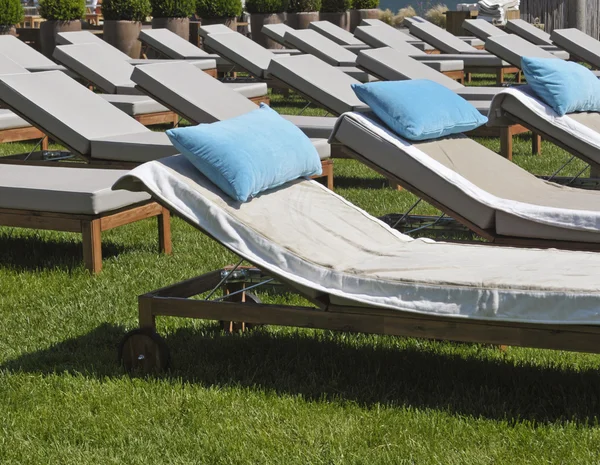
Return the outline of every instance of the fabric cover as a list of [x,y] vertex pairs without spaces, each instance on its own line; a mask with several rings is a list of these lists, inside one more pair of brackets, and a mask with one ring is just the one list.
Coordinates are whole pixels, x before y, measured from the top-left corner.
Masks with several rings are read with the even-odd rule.
[[[516,67],[521,67],[521,59],[526,56],[532,58],[560,59],[560,57],[541,48],[513,34],[509,34],[504,36],[497,36],[491,37],[486,40],[485,49]],[[568,53],[565,58],[568,59]]]
[[121,161],[137,163],[143,163],[179,153],[173,146],[168,137],[164,132],[148,131],[143,132],[122,134],[93,139],[91,142],[91,158],[99,160],[106,160]]
[[260,108],[231,119],[211,124],[203,124],[192,127],[169,129],[167,134],[175,147],[202,173],[236,201],[245,202],[265,190],[272,189],[297,178],[321,174],[321,165],[319,155],[308,138],[295,126],[282,118],[265,104],[261,104]]
[[0,131],[18,128],[23,128],[32,126],[28,122],[24,120],[11,111],[10,110],[0,109]]
[[336,68],[310,55],[301,55],[288,57],[279,57],[271,60],[268,71],[272,76],[283,82],[291,88],[295,89],[305,95],[312,100],[337,115],[347,111],[363,111],[369,108],[358,99],[352,90],[350,85],[360,83]]
[[126,174],[127,170],[87,168],[76,168],[56,166],[40,166],[3,164],[0,170],[0,208],[31,210],[45,212],[94,215],[101,214],[149,200],[150,196],[145,193],[111,190],[112,186],[118,179]]
[[291,31],[296,31],[285,23],[276,23],[274,24],[267,24],[263,25],[261,32],[265,35],[270,38],[274,41],[282,45],[286,46],[290,45],[285,41],[285,37],[286,32]]
[[507,30],[515,34],[536,45],[553,45],[549,34],[521,19],[508,20],[505,26]]
[[570,53],[586,61],[595,67],[600,69],[600,42],[587,34],[575,28],[567,29],[555,29],[551,35],[551,40],[559,46],[566,50]]
[[298,180],[264,193],[250,202],[241,204],[233,201],[215,187],[182,157],[174,157],[137,167],[119,181],[114,187],[148,191],[161,202],[236,254],[311,297],[328,296],[331,301],[365,308],[380,307],[415,313],[460,318],[545,323],[582,324],[598,324],[600,308],[600,286],[596,278],[600,263],[600,255],[595,253],[479,246],[475,245],[439,243],[426,239],[414,240],[397,232],[314,181]]
[[13,74],[17,74],[28,73],[28,70],[11,59],[1,54],[0,55],[0,75]]
[[476,49],[447,31],[429,22],[416,22],[410,25],[410,33],[414,35],[437,48],[439,50],[444,53],[461,54],[476,54],[481,52],[480,50]]
[[333,66],[355,66],[356,60],[356,55],[343,47],[320,34],[316,31],[311,29],[297,30],[292,30],[285,33],[285,41],[305,53],[313,55],[328,63]]
[[402,137],[412,140],[427,140],[472,130],[486,123],[488,119],[483,116],[469,103],[450,90],[432,81],[424,79],[409,81],[391,81],[352,86],[356,95],[372,109],[374,113],[394,131]]
[[462,26],[463,28],[484,41],[491,37],[503,35],[507,35],[507,33],[501,29],[489,22],[481,19],[467,19],[463,21]]
[[0,54],[12,60],[21,66],[28,69],[32,67],[57,66],[56,64],[39,52],[16,37],[12,35],[0,35]]
[[136,95],[124,95],[102,94],[97,94],[97,95],[110,103],[120,110],[133,117],[137,116],[169,111],[169,109],[151,98],[146,96]]
[[362,83],[379,81],[378,79],[365,71],[357,67],[353,66],[340,66],[335,68],[341,71],[348,76]]
[[235,33],[232,29],[227,26],[223,24],[215,24],[213,25],[205,25],[199,27],[199,34],[203,39],[207,38],[209,34]]
[[315,30],[322,35],[342,46],[361,45],[366,45],[362,41],[357,38],[350,32],[328,21],[314,21],[309,24],[309,29]]
[[600,111],[600,81],[591,71],[577,63],[553,59],[523,57],[521,67],[529,85],[538,97],[547,104],[560,116],[574,112],[581,112]]
[[[225,82],[224,85],[228,88],[234,91],[247,99],[249,99],[268,96],[268,90],[267,83],[261,82]],[[216,80],[212,76],[211,79]]]
[[212,56],[207,53],[187,40],[167,29],[162,29],[143,29],[140,31],[139,40],[147,44],[154,49],[171,58],[180,59],[189,59],[208,58]]

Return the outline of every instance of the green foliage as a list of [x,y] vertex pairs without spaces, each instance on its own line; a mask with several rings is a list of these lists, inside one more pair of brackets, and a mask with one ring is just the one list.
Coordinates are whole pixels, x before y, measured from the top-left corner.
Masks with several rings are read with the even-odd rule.
[[196,13],[201,18],[213,18],[236,17],[242,15],[242,5],[241,0],[196,0]]
[[289,0],[288,6],[287,8],[287,12],[291,13],[320,11],[322,4],[322,0]]
[[151,15],[155,18],[185,18],[193,15],[196,7],[195,0],[150,0],[151,6]]
[[117,20],[140,21],[144,21],[150,15],[151,9],[150,0],[104,0],[102,4],[102,11],[105,20]]
[[356,9],[374,9],[378,8],[379,4],[379,0],[353,0],[353,8]]
[[68,21],[82,19],[85,13],[85,0],[40,0],[39,5],[39,11],[41,16],[47,20]]
[[23,7],[20,0],[0,0],[0,26],[11,26],[15,25],[19,23],[23,20]]
[[287,0],[246,0],[245,5],[245,10],[251,14],[266,14],[281,13],[285,11],[287,6]]
[[321,10],[319,11],[328,13],[343,12],[349,10],[352,6],[352,0],[323,0]]

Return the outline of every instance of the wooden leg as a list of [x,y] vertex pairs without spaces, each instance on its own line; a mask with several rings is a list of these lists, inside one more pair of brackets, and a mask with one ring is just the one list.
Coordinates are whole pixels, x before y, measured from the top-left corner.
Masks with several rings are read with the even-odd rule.
[[140,297],[138,300],[138,310],[139,324],[140,328],[148,328],[156,331],[155,317],[152,313],[152,302],[149,298]]
[[162,212],[163,213],[157,216],[158,222],[159,244],[160,252],[168,255],[172,254],[172,244],[171,235],[170,218],[170,214],[169,210],[163,207]]
[[472,75],[472,73],[467,73],[466,77],[467,79],[467,83],[471,83]]
[[517,76],[517,82],[520,83],[522,82],[522,72],[520,71],[518,71]]
[[512,161],[512,133],[510,127],[503,127],[500,131],[500,154],[504,157],[511,161]]
[[42,139],[41,146],[41,150],[43,151],[47,151],[48,149],[48,136],[44,136]]
[[503,84],[504,82],[504,69],[502,68],[498,68],[496,74],[496,80],[498,84]]
[[532,132],[532,154],[537,155],[541,155],[541,135]]
[[93,220],[83,220],[81,225],[83,242],[83,253],[85,266],[92,274],[96,274],[100,272],[102,268],[101,232],[101,219],[95,219]]

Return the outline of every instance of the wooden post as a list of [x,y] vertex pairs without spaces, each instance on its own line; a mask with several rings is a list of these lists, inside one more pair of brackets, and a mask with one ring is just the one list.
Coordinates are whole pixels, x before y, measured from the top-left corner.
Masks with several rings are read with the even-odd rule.
[[138,308],[139,324],[140,328],[148,328],[156,331],[155,318],[152,312],[152,298],[147,296],[140,296],[138,299]]
[[96,274],[100,272],[102,268],[101,232],[101,219],[95,219],[93,220],[82,220],[81,226],[83,247],[83,253],[85,266],[92,274]]
[[541,135],[540,135],[534,132],[532,132],[532,154],[537,155],[541,155],[541,140],[542,142]]
[[512,143],[512,132],[510,127],[502,127],[500,130],[500,154],[504,157],[511,161],[512,161],[512,150],[513,152]]
[[161,214],[157,216],[158,222],[159,246],[160,252],[168,255],[172,254],[172,241],[171,237],[170,216],[170,211],[163,207]]

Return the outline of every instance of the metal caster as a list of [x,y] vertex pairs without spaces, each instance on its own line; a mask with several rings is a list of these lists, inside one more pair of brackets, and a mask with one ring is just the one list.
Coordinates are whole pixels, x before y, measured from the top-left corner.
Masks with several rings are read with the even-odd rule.
[[170,362],[170,356],[168,347],[163,338],[152,329],[148,328],[138,328],[127,333],[121,341],[118,354],[120,362],[128,373],[155,374],[163,372],[168,369]]

